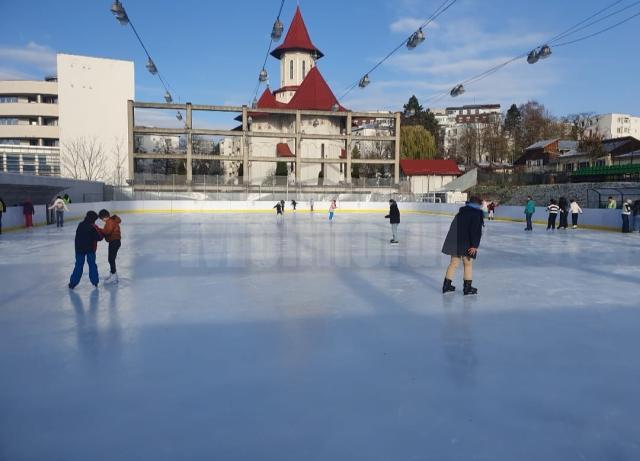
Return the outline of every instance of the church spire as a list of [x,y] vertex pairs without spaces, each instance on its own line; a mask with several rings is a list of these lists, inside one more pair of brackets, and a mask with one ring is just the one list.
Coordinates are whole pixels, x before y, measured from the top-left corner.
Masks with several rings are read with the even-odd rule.
[[320,59],[324,55],[321,51],[315,47],[311,40],[300,10],[300,7],[298,6],[295,13],[283,43],[271,52],[272,56],[280,60],[283,54],[288,51],[304,51],[308,52],[313,56],[314,60]]

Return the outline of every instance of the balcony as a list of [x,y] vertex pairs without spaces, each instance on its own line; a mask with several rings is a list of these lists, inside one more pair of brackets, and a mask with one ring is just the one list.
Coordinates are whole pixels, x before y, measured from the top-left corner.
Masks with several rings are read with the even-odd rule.
[[0,117],[21,117],[25,116],[32,117],[36,117],[40,116],[45,117],[58,117],[58,104],[30,103],[2,103],[0,106]]

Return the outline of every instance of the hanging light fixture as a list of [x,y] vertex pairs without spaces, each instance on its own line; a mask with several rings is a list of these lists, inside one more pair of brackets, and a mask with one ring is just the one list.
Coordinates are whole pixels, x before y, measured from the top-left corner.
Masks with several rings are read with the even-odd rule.
[[125,10],[122,4],[119,0],[115,0],[111,7],[111,11],[115,17],[121,25],[127,25],[129,22],[129,20]]
[[542,46],[537,54],[538,54],[539,59],[545,59],[549,57],[552,53],[550,46],[546,44]]
[[365,74],[360,80],[358,84],[358,85],[360,88],[364,88],[370,84],[370,80],[368,74]]
[[452,97],[456,97],[461,95],[465,93],[466,90],[462,84],[458,84],[460,85],[456,85],[450,92],[450,94]]
[[283,33],[284,28],[283,24],[278,17],[274,23],[272,30],[271,37],[273,41],[279,41]]
[[259,80],[260,82],[264,82],[267,81],[268,77],[268,73],[267,73],[266,69],[263,68],[260,72],[259,75]]
[[425,41],[425,35],[421,27],[415,32],[414,32],[408,40],[406,45],[408,49],[413,49],[415,48],[423,42]]
[[539,52],[535,49],[528,54],[527,58],[527,62],[530,64],[534,64],[539,61],[540,55],[537,53]]
[[169,91],[166,91],[164,97],[166,103],[172,103],[173,101],[171,94],[170,95]]
[[183,120],[183,116],[182,116],[181,112],[178,111],[176,114],[176,116],[177,120],[181,121]]
[[158,72],[157,68],[155,64],[151,58],[149,57],[147,62],[146,67],[148,70],[152,75],[156,75]]

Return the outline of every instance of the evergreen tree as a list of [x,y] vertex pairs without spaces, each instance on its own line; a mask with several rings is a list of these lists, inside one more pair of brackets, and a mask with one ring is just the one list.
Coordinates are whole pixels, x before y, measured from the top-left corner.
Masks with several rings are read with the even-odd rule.
[[514,136],[520,131],[522,122],[522,118],[521,113],[516,104],[512,104],[506,114],[504,122],[504,130]]
[[288,171],[286,162],[277,162],[277,168],[276,166],[275,176],[288,176]]
[[422,126],[429,132],[430,132],[437,145],[439,144],[440,131],[439,126],[434,114],[428,109],[425,111],[415,95],[412,95],[408,102],[403,107],[404,111],[404,115],[402,123],[406,126]]

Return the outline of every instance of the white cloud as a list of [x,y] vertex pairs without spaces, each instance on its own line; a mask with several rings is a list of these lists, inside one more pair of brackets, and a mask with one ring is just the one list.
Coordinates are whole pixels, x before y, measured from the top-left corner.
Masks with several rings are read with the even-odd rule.
[[16,47],[0,46],[0,60],[7,64],[12,64],[12,67],[23,65],[31,66],[48,73],[55,72],[56,68],[56,52],[47,46],[41,45],[34,42],[29,42],[26,46]]
[[[390,28],[391,32],[396,33],[410,34],[418,29],[425,22],[425,18],[419,18],[405,17],[400,19],[399,19],[390,24]],[[426,29],[436,29],[440,26],[434,21],[429,23]]]
[[15,69],[9,68],[0,67],[0,80],[26,80],[33,79],[37,78],[37,77],[21,71]]

